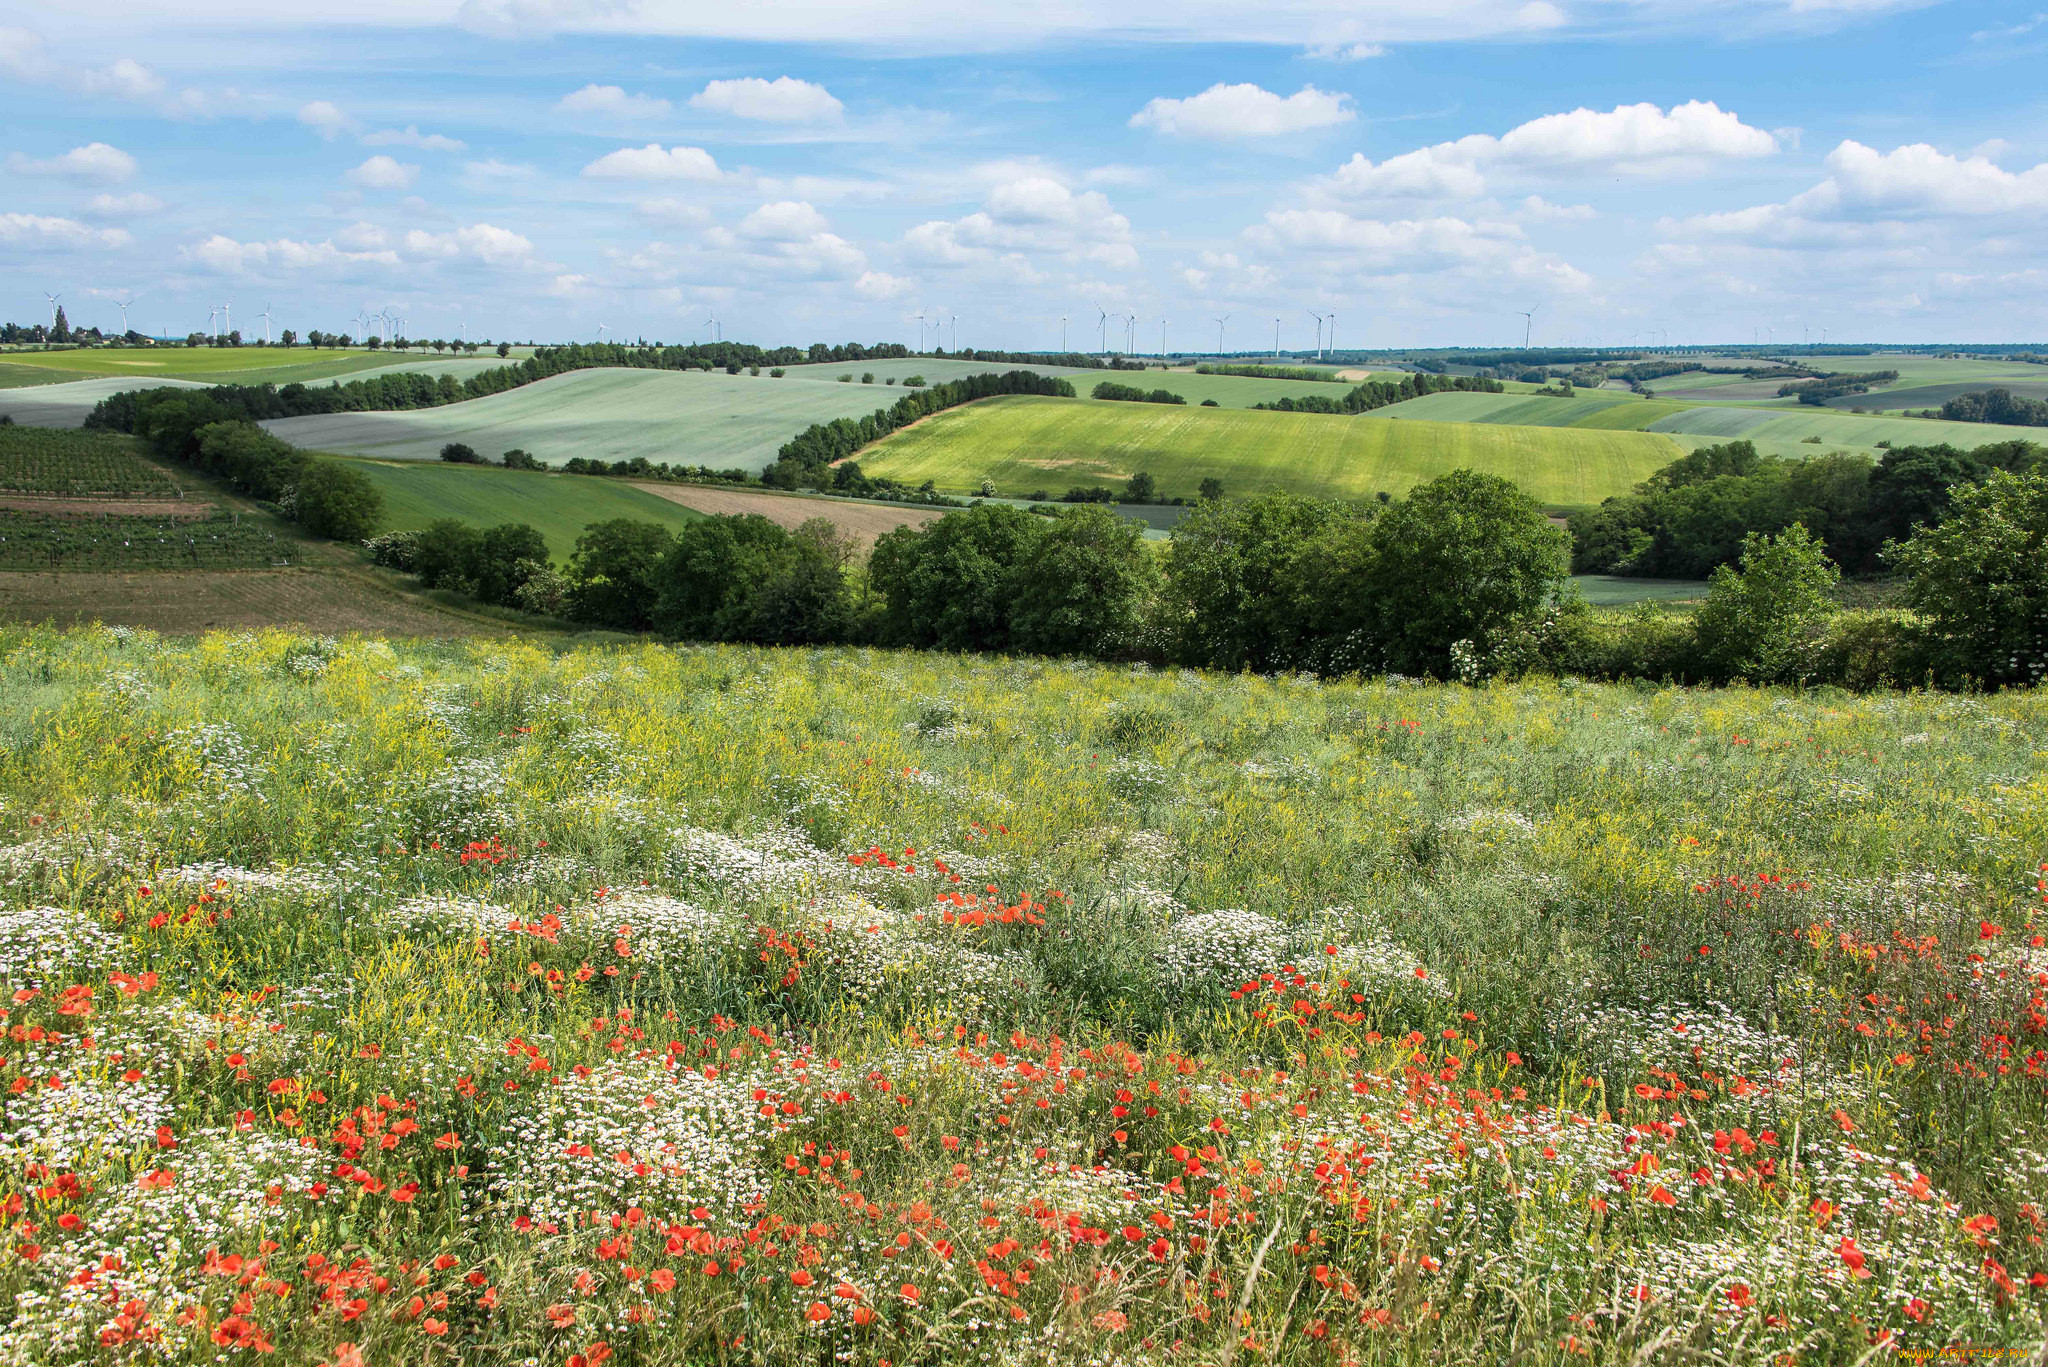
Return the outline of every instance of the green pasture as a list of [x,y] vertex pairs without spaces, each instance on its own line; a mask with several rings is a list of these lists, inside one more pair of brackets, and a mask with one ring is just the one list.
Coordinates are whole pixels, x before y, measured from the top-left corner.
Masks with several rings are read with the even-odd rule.
[[1645,433],[1526,427],[1010,397],[954,409],[891,436],[861,455],[862,469],[915,484],[930,479],[943,489],[972,490],[989,478],[1005,496],[1080,487],[1117,487],[1140,469],[1154,474],[1163,496],[1193,496],[1203,478],[1218,477],[1233,494],[1276,489],[1352,499],[1398,493],[1454,468],[1472,468],[1512,479],[1549,506],[1583,507],[1625,490],[1681,453],[1670,439]]
[[1580,391],[1573,398],[1483,393],[1444,393],[1427,395],[1376,411],[1373,416],[1439,422],[1465,422],[1515,426],[1566,427],[1611,430],[1645,430],[1653,422],[1683,412],[1689,405],[1652,401],[1610,391]]
[[385,499],[381,531],[417,530],[447,517],[485,527],[511,522],[530,524],[543,534],[556,561],[566,561],[583,529],[591,524],[621,517],[654,522],[674,529],[702,515],[618,479],[460,465],[404,463],[358,460],[348,462],[375,483]]
[[1948,443],[1965,449],[2011,439],[2048,442],[2048,432],[2042,429],[1900,417],[1855,415],[1823,407],[1801,405],[1785,409],[1761,409],[1737,407],[1694,407],[1652,423],[1648,431],[1718,440],[1750,439],[1777,452],[1789,446],[1804,447],[1807,455],[1816,450],[1877,450],[1881,441],[1896,447]]

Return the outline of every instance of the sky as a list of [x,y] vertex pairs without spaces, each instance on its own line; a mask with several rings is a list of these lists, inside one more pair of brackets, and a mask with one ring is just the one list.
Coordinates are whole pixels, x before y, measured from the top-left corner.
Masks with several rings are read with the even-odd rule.
[[360,312],[390,310],[414,337],[594,339],[901,342],[1012,349],[1171,349],[1309,350],[1321,335],[1347,348],[1829,341],[2026,343],[2048,339],[2048,15],[2041,0],[1314,0],[1062,0],[993,4],[967,0],[360,0],[316,7],[252,0],[135,4],[0,0],[0,312],[18,323],[46,319],[54,292],[74,324],[119,325],[183,336],[229,300],[235,327],[361,332]]

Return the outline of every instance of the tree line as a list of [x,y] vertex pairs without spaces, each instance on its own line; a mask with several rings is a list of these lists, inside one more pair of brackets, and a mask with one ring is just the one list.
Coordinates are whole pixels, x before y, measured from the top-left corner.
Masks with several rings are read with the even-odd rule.
[[1228,364],[1204,362],[1196,366],[1196,373],[1244,377],[1343,383],[1334,370],[1305,367],[1252,364]]
[[1798,523],[1821,542],[1830,560],[1853,575],[1882,570],[1885,544],[1906,538],[1916,526],[1939,524],[1947,514],[1957,489],[1982,483],[2001,470],[2018,473],[2042,468],[2048,449],[2017,441],[1989,444],[1967,452],[1948,445],[1895,448],[1876,461],[1860,454],[1832,453],[1796,460],[1761,456],[1750,441],[1737,441],[1698,449],[1660,469],[1632,491],[1570,516],[1575,572],[1670,578],[1701,578],[1738,559],[1747,533],[1776,534]]
[[808,427],[779,447],[776,461],[762,476],[763,483],[776,488],[830,487],[833,465],[904,426],[945,409],[981,399],[1005,395],[1032,395],[1071,398],[1077,396],[1070,381],[1023,370],[961,377],[906,394],[895,403],[861,419],[841,418]]
[[1412,373],[1395,380],[1368,380],[1357,385],[1340,398],[1317,394],[1290,396],[1253,405],[1258,410],[1354,415],[1433,393],[1446,392],[1503,392],[1503,383],[1493,378]]
[[1953,396],[1942,405],[1940,416],[1945,420],[2022,426],[2048,426],[2048,401],[2016,396],[2008,389],[2001,387]]
[[1100,400],[1149,403],[1171,405],[1186,405],[1185,397],[1164,388],[1156,388],[1149,392],[1139,387],[1106,380],[1097,383],[1091,391],[1091,397]]
[[1895,370],[1853,373],[1847,372],[1827,374],[1817,379],[1791,382],[1782,385],[1778,392],[1779,397],[1796,396],[1801,404],[1821,406],[1833,399],[1864,392],[1875,386],[1889,384],[1898,380],[1899,372]]

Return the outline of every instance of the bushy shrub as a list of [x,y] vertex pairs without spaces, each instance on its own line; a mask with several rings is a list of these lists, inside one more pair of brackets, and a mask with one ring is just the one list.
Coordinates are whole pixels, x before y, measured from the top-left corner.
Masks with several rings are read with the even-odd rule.
[[295,512],[297,520],[314,534],[336,540],[361,541],[375,533],[382,510],[382,494],[364,473],[335,461],[313,460],[303,465],[296,487]]
[[483,459],[474,448],[464,443],[456,442],[448,442],[440,448],[439,457],[443,462],[466,464],[484,464]]
[[1949,681],[1968,679],[1995,686],[2037,684],[2048,674],[2048,472],[2036,469],[2022,476],[2000,471],[1981,484],[1955,490],[1947,517],[1939,526],[1922,528],[1894,553],[1894,562],[1907,579],[1907,601],[1927,618],[1931,663]]
[[1713,573],[1707,598],[1694,620],[1702,663],[1717,677],[1767,683],[1802,683],[1812,676],[1828,618],[1836,610],[1832,592],[1840,573],[1803,525],[1796,523],[1775,537],[1752,533],[1745,537],[1739,567],[1723,565]]

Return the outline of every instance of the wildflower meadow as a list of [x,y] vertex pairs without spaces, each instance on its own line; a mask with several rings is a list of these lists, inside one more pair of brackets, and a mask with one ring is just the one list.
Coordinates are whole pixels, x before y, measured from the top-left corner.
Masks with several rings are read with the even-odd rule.
[[1516,683],[1343,683],[849,649],[604,648],[7,628],[0,639],[0,1362],[669,1364],[1862,1363],[1951,1346],[2040,1353],[2048,1311],[2048,914],[2048,701],[2036,692],[1961,695]]

